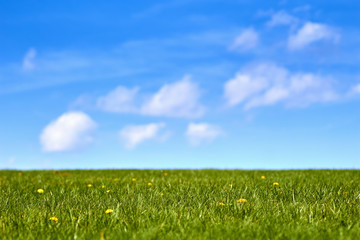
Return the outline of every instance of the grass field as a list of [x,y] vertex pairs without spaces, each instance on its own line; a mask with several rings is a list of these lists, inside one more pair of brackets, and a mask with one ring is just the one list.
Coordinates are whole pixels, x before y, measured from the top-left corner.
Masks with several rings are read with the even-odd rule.
[[[356,197],[360,192],[360,171],[354,170],[263,171],[214,170],[85,170],[81,171],[0,171],[0,230],[2,239],[360,239],[360,199]],[[280,185],[274,187],[275,182]]]

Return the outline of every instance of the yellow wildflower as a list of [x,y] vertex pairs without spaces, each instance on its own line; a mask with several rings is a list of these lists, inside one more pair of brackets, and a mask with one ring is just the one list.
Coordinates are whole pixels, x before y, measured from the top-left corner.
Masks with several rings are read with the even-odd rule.
[[77,220],[77,217],[73,217],[73,220]]
[[265,176],[261,176],[261,179],[266,179],[266,177]]
[[43,194],[44,192],[44,190],[43,189],[39,189],[36,191],[40,194]]
[[103,185],[100,187],[104,189],[105,187],[105,185]]
[[105,191],[108,193],[110,193],[110,190]]
[[152,186],[152,183],[150,182],[146,185],[151,186]]
[[114,182],[119,180],[120,179],[116,178],[112,180],[114,181]]
[[93,186],[92,184],[88,184],[87,187],[89,187],[89,188]]
[[161,193],[161,196],[164,196],[164,193]]
[[19,172],[18,175],[21,176],[22,176],[22,172]]
[[55,222],[58,222],[58,218],[54,216],[53,216],[48,219]]
[[218,205],[219,206],[223,206],[226,205],[222,202],[219,202]]
[[236,201],[238,202],[237,203],[243,204],[241,203],[246,203],[248,201],[245,199],[240,199]]
[[232,188],[232,184],[227,185]]
[[113,213],[115,211],[111,209],[108,209],[104,212],[107,214]]
[[279,185],[279,183],[278,182],[274,182],[273,185],[274,187],[278,187]]
[[135,182],[136,180],[136,178],[132,178],[132,181]]
[[167,176],[169,174],[166,172],[165,171],[164,176]]

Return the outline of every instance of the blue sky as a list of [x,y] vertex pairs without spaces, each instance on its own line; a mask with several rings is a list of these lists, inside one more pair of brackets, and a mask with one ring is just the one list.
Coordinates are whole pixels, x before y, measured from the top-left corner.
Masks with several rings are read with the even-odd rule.
[[230,168],[253,169],[343,168],[360,168],[360,40],[359,17],[360,5],[352,1],[220,1],[142,1],[135,4],[131,1],[53,1],[0,1],[0,169],[119,168]]

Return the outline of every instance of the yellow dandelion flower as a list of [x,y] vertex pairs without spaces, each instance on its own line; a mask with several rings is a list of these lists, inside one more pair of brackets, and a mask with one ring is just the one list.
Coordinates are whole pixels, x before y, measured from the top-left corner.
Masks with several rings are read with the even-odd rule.
[[278,182],[274,182],[273,185],[274,187],[278,187],[279,185],[279,183]]
[[89,188],[93,186],[92,184],[88,184],[87,187],[89,187]]
[[119,181],[119,180],[120,179],[117,178],[113,179],[114,182]]
[[108,193],[110,193],[110,190],[105,191]]
[[53,216],[48,219],[55,222],[58,222],[58,218],[54,216]]
[[222,202],[219,202],[218,205],[219,206],[223,206],[226,205]]
[[164,193],[161,193],[161,196],[164,196]]
[[166,172],[165,171],[164,176],[167,176],[169,174]]
[[115,211],[111,209],[108,209],[104,212],[107,214],[113,213]]
[[21,175],[24,173],[20,172],[18,174],[19,176],[23,176]]
[[44,190],[43,189],[39,189],[36,191],[40,194],[43,194],[44,192]]
[[136,178],[132,178],[132,181],[135,182],[136,180]]
[[105,187],[105,185],[103,185],[100,187],[104,189]]
[[227,185],[232,188],[232,184]]
[[247,199],[241,199],[237,200],[237,203],[241,203],[240,204],[248,202],[247,201]]
[[266,177],[265,176],[261,176],[261,179],[266,179]]
[[152,186],[152,183],[150,182],[146,185],[151,186]]
[[221,224],[218,222],[214,224],[219,225]]
[[77,217],[73,217],[73,220],[77,220]]

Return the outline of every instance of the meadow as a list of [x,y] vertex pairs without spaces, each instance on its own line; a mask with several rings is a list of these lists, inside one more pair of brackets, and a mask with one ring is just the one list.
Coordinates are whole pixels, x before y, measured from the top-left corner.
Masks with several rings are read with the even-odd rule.
[[272,171],[216,170],[83,170],[61,171],[4,171],[0,172],[0,225],[1,239],[360,239],[360,170],[306,170]]

